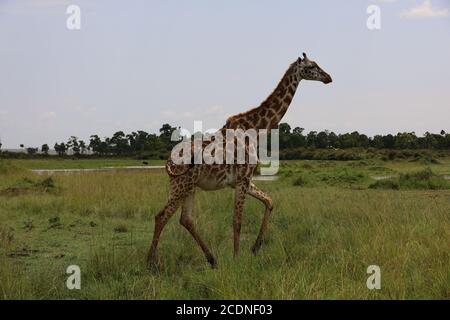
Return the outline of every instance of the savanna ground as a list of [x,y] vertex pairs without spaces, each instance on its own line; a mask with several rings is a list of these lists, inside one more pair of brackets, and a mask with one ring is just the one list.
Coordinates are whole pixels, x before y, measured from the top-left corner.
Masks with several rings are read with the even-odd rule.
[[[233,191],[229,189],[213,192],[198,191],[194,215],[200,232],[218,259],[218,269],[212,270],[189,233],[178,223],[179,212],[170,220],[162,235],[159,250],[163,266],[159,272],[146,270],[145,259],[153,231],[154,216],[163,206],[167,198],[168,179],[163,170],[94,172],[71,174],[37,175],[27,169],[72,168],[91,168],[111,166],[140,165],[138,160],[0,160],[0,299],[324,299],[450,299],[450,183],[440,176],[450,173],[450,158],[432,163],[372,160],[362,161],[283,161],[277,181],[255,181],[273,197],[275,207],[265,242],[258,256],[253,256],[249,249],[255,240],[264,211],[263,205],[252,198],[247,198],[242,226],[241,255],[233,259],[232,227]],[[77,264],[81,269],[81,290],[67,290],[66,285],[66,267]],[[369,290],[366,286],[368,265],[378,265],[381,269],[381,290]],[[389,177],[377,182],[374,177]],[[149,164],[162,164],[156,160]]]

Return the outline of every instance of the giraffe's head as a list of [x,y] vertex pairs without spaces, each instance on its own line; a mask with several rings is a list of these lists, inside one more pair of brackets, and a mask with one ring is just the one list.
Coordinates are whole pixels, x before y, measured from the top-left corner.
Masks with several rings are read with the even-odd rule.
[[303,53],[303,60],[300,56],[296,62],[297,66],[297,71],[301,79],[317,81],[321,81],[325,84],[331,83],[332,79],[330,75],[320,68],[317,63],[309,59],[305,53]]

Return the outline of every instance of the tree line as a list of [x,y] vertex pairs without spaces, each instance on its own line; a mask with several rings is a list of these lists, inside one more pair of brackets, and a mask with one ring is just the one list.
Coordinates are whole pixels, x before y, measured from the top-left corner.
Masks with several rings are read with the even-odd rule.
[[312,131],[305,135],[303,134],[304,128],[296,127],[291,130],[291,126],[286,123],[279,124],[280,140],[280,149],[287,149],[301,147],[308,147],[321,149],[332,148],[338,149],[359,148],[392,149],[434,149],[439,150],[450,149],[450,135],[443,130],[439,134],[435,134],[427,132],[421,137],[417,136],[414,132],[400,132],[395,135],[390,134],[384,135],[376,135],[373,137],[369,137],[356,131],[350,133],[338,134],[327,130],[318,132]]
[[[285,151],[303,149],[335,149],[366,148],[399,150],[412,149],[450,150],[450,134],[443,130],[438,134],[426,132],[423,136],[418,136],[413,132],[400,132],[395,135],[391,134],[369,137],[356,131],[349,133],[339,134],[326,130],[318,132],[312,131],[305,133],[303,128],[299,127],[292,128],[288,123],[280,123],[279,128],[279,139],[280,151]],[[72,135],[66,142],[55,142],[54,149],[58,155],[63,156],[69,153],[75,155],[82,155],[93,154],[99,156],[135,156],[150,159],[163,159],[167,157],[176,142],[171,141],[172,134],[177,128],[165,123],[159,130],[159,133],[149,133],[141,130],[127,134],[122,131],[117,131],[110,137],[101,138],[97,135],[91,135],[88,143]],[[32,147],[25,148],[23,144],[19,146],[26,150],[28,154],[37,154],[40,148]],[[49,155],[50,148],[48,144],[43,144],[40,149],[41,154]]]

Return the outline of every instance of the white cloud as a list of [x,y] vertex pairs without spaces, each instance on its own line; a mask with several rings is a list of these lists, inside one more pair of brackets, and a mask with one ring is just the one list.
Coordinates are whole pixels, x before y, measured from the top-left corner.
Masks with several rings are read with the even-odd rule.
[[431,0],[425,0],[422,4],[416,7],[411,8],[402,12],[401,12],[400,16],[406,18],[431,18],[448,17],[449,15],[449,9],[447,8],[436,8],[432,6]]

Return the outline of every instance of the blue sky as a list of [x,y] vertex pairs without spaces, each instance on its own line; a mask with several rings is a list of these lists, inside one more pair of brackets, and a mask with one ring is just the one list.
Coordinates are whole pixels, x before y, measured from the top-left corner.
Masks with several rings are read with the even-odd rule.
[[[130,131],[141,130],[155,132],[166,122],[192,130],[194,120],[203,120],[205,129],[222,126],[228,116],[256,106],[271,92],[288,66],[304,51],[333,77],[334,83],[326,85],[303,81],[284,120],[307,131],[328,129],[341,133],[357,130],[370,135],[401,131],[450,131],[450,1],[438,0],[301,0],[193,1],[132,1],[0,0],[0,137],[4,147],[15,148],[21,143],[32,146],[63,141],[72,135],[88,140],[90,134],[109,135],[118,130]],[[76,3],[81,9],[81,30],[70,31],[66,27],[66,7]],[[381,7],[381,29],[375,31],[366,29],[367,7],[370,3]]]

